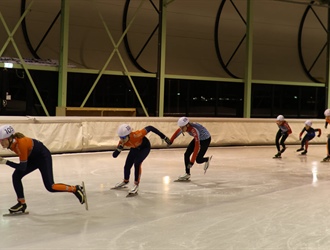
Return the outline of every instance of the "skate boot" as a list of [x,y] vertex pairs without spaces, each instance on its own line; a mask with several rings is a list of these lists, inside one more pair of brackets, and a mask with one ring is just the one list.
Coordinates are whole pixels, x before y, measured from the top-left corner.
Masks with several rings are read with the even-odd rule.
[[83,191],[83,187],[79,185],[76,185],[76,191],[74,193],[75,195],[78,199],[81,204],[84,204],[85,202],[85,196]]
[[330,161],[330,155],[327,156],[321,161],[326,162]]
[[129,182],[124,180],[120,183],[117,183],[114,187],[113,189],[119,189],[125,187]]
[[138,192],[139,186],[138,184],[135,184],[131,190],[130,189],[129,194],[136,194]]
[[281,152],[280,151],[272,158],[281,158]]
[[297,148],[296,152],[299,152],[304,150],[304,148],[302,147],[298,149]]
[[178,181],[188,181],[190,179],[191,175],[186,173],[186,174],[183,175],[178,177]]
[[306,155],[307,154],[307,150],[305,150],[300,154],[302,155]]
[[284,153],[286,149],[286,147],[283,147],[281,151],[280,152],[280,153]]
[[18,202],[18,203],[9,209],[10,214],[19,213],[24,213],[27,207],[26,203],[22,203]]
[[204,174],[205,174],[210,165],[210,162],[212,158],[212,156],[209,157],[207,162],[205,162],[204,169]]

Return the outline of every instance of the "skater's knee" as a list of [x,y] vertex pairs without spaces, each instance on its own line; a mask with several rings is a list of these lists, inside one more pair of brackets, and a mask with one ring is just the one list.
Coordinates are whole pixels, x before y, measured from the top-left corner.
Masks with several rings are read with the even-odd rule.
[[15,170],[12,175],[12,180],[21,180],[23,176],[18,170]]
[[53,190],[53,185],[47,185],[49,184],[45,185],[46,190],[50,192],[57,192],[54,188]]

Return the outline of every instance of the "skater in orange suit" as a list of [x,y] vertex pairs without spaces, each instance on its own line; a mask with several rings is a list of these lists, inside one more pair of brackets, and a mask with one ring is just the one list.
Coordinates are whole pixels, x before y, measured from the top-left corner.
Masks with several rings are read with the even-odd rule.
[[[330,161],[330,134],[328,134],[327,137],[327,156],[322,160],[325,161]],[[324,113],[325,119],[326,120],[325,123],[325,129],[327,129],[327,127],[330,122],[330,109],[326,109]]]
[[34,170],[39,169],[42,177],[45,188],[50,192],[71,192],[78,198],[81,204],[85,203],[85,197],[82,186],[78,185],[73,186],[64,184],[54,183],[52,161],[51,153],[43,143],[35,139],[30,138],[18,132],[15,133],[14,128],[10,125],[4,125],[0,127],[0,142],[2,147],[10,150],[17,154],[19,158],[19,164],[0,157],[0,164],[5,164],[15,169],[12,175],[12,180],[18,203],[9,209],[9,213],[24,213],[27,207],[22,182],[22,178],[34,171]]

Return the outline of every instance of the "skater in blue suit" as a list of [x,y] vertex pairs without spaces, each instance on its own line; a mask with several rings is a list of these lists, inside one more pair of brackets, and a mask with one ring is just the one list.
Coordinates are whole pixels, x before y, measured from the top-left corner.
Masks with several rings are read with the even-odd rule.
[[[320,137],[321,135],[321,129],[317,128],[317,129],[312,128],[312,121],[308,120],[305,122],[305,126],[302,130],[299,135],[299,140],[301,140],[301,146],[298,150],[297,148],[297,152],[304,151],[300,154],[304,155],[308,154],[307,153],[309,141],[313,139],[315,136],[315,132],[318,132],[318,135],[316,136]],[[306,133],[302,140],[302,134],[303,136],[304,132],[306,132]]]

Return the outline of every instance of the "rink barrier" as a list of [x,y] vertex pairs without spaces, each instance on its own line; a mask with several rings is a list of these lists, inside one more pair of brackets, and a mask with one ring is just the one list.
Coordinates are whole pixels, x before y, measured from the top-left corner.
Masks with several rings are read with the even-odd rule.
[[[116,132],[119,125],[125,123],[129,124],[134,130],[138,130],[150,125],[156,127],[170,138],[178,127],[177,124],[178,117],[164,117],[160,118],[154,117],[63,117],[59,116],[55,117],[36,117],[0,116],[0,125],[7,124],[12,124],[15,130],[21,132],[27,136],[40,140],[49,148],[52,153],[84,152],[114,150],[118,143],[118,138]],[[200,123],[208,129],[212,137],[211,146],[240,146],[263,145],[275,145],[275,135],[278,129],[274,119],[223,118],[211,118],[189,117],[190,121]],[[286,119],[294,132],[287,138],[286,145],[296,145],[300,144],[299,135],[304,126],[305,119]],[[313,128],[322,128],[322,133],[321,137],[315,137],[309,144],[325,144],[327,139],[327,131],[324,127],[325,123],[324,119],[313,119]],[[156,134],[150,133],[146,136],[150,139],[153,148],[166,148],[166,145]],[[187,134],[178,138],[171,147],[186,147],[193,138]],[[10,150],[2,150],[0,155],[11,155]]]
[[82,117],[89,116],[102,116],[100,117],[107,116],[136,116],[136,109],[134,108],[119,108],[99,107],[56,107],[56,115],[59,116],[84,116]]

